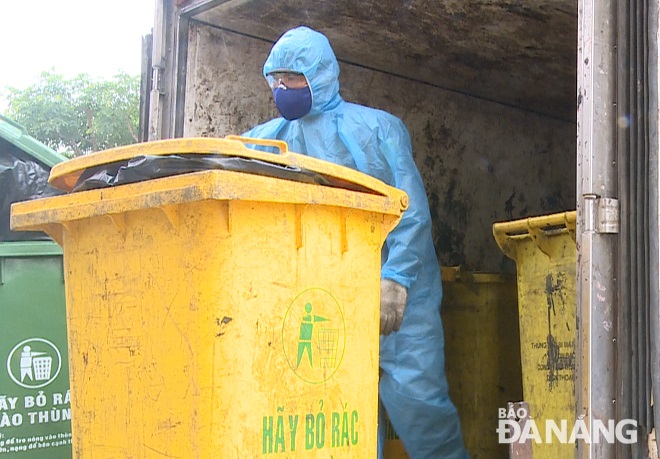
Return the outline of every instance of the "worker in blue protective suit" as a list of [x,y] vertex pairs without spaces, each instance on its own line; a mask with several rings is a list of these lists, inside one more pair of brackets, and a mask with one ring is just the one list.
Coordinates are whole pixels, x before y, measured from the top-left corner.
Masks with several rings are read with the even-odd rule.
[[[359,170],[407,192],[411,203],[398,226],[390,233],[383,248],[381,279],[381,322],[380,365],[382,372],[379,385],[380,400],[411,459],[463,459],[469,456],[464,447],[458,414],[448,395],[448,386],[444,370],[444,337],[440,314],[442,291],[440,271],[431,235],[431,221],[427,198],[421,177],[413,160],[411,143],[407,129],[399,119],[383,111],[345,102],[339,94],[339,65],[325,35],[305,27],[299,27],[285,33],[273,47],[263,67],[263,73],[271,87],[276,105],[282,116],[253,128],[243,135],[258,138],[279,139],[287,142],[291,150]],[[384,415],[381,408],[379,415],[379,458],[385,441]]]

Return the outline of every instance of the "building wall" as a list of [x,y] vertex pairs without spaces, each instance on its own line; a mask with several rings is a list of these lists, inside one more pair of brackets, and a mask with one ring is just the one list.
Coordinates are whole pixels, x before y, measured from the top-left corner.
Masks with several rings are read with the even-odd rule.
[[[433,222],[433,234],[439,259],[444,266],[459,265],[474,271],[511,271],[515,265],[500,252],[490,231],[494,222],[575,209],[576,164],[575,147],[575,124],[541,115],[354,65],[341,63],[341,93],[345,100],[385,110],[401,118],[409,129],[413,143],[414,157],[426,185]],[[261,67],[271,47],[271,43],[202,25],[192,24],[189,45],[184,136],[222,136],[244,132],[252,126],[277,116],[269,89],[261,74]]]

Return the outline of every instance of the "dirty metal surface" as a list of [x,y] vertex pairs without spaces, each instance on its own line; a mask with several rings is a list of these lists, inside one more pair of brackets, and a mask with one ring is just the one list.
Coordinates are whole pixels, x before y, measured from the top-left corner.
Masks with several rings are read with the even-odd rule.
[[570,121],[575,121],[577,33],[577,0],[470,0],[403,1],[395,0],[319,0],[312,2],[301,0],[237,0],[196,2],[204,7],[191,11],[192,19],[274,42],[287,29],[301,24],[316,28],[327,35],[340,59],[458,92]]

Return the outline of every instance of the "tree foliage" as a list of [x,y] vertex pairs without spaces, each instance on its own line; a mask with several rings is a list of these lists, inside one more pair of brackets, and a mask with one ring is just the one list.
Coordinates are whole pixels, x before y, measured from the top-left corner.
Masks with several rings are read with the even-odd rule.
[[139,77],[121,73],[108,80],[103,81],[95,80],[86,74],[81,74],[69,79],[52,71],[47,71],[42,73],[38,81],[25,89],[6,87],[5,96],[8,102],[8,108],[5,115],[23,125],[31,135],[52,148],[69,156],[75,156],[137,142],[139,115]]

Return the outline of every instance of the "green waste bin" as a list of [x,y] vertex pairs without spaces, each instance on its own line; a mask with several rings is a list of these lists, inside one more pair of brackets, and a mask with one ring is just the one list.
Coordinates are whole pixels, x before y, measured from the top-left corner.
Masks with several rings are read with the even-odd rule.
[[65,306],[65,300],[61,249],[52,241],[26,241],[0,244],[0,364],[0,456],[53,459],[71,458],[71,435]]
[[65,159],[26,134],[24,129],[0,115],[0,322],[0,458],[35,459],[64,459],[72,457],[66,320],[63,266],[61,248],[42,233],[23,233],[9,232],[9,204],[14,201],[50,194],[42,179],[47,177],[50,167]]

